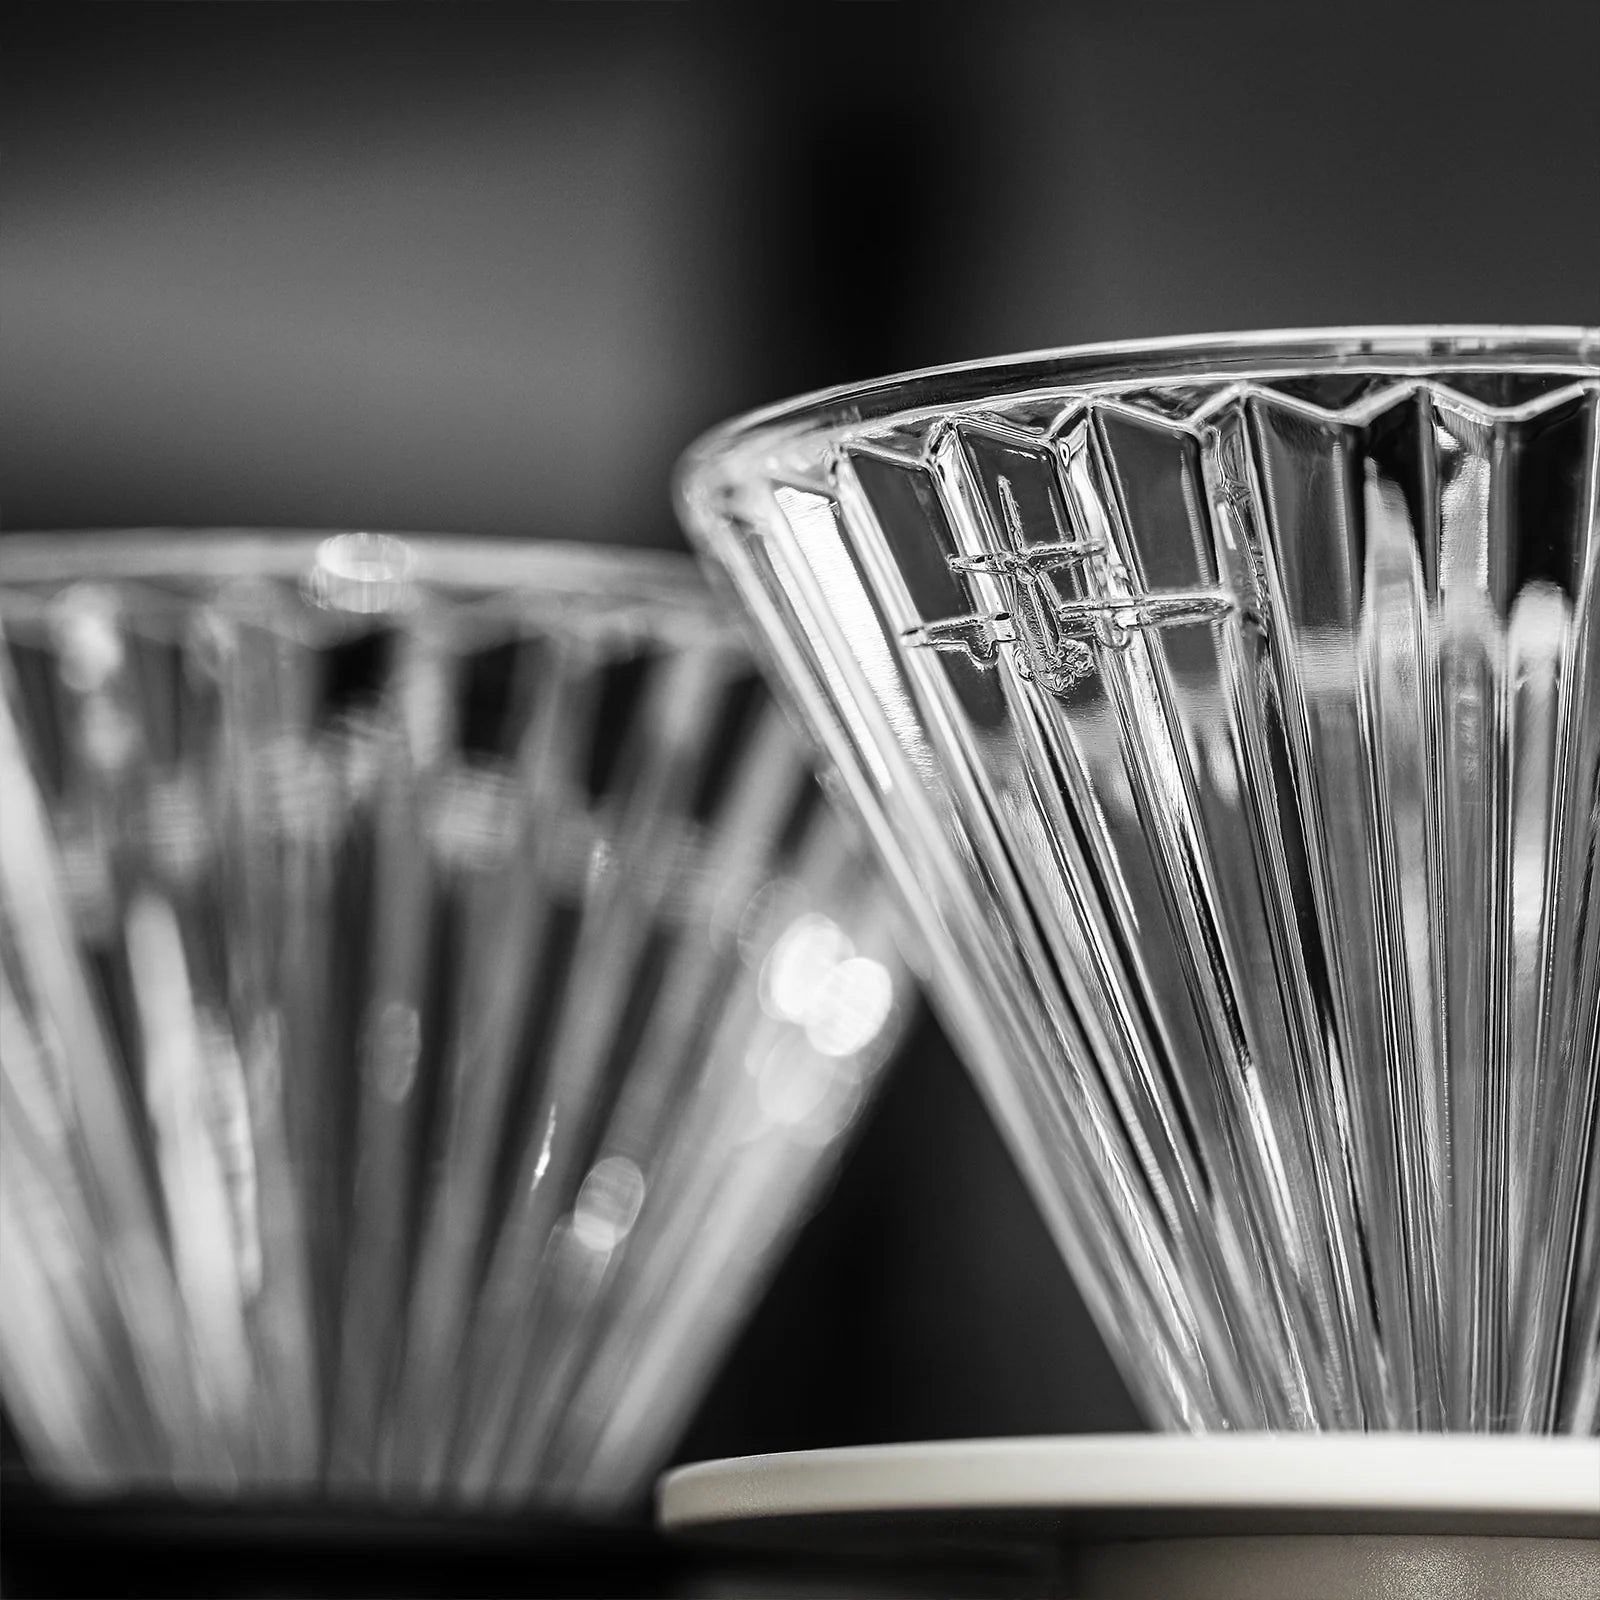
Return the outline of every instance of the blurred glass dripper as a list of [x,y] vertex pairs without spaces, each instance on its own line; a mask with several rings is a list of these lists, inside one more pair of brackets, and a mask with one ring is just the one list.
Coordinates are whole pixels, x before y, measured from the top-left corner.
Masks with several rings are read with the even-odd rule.
[[1596,422],[1600,337],[1594,330],[1419,330],[1272,335],[1085,349],[917,375],[810,398],[723,429],[691,452],[680,479],[685,521],[733,577],[927,932],[936,994],[1137,1396],[1164,1427],[1596,1430],[1600,1425],[1600,1175],[1596,1133],[1600,1035],[1600,561]]
[[32,1463],[61,1486],[613,1510],[647,1486],[820,1184],[908,1017],[912,989],[887,935],[885,903],[736,638],[686,560],[568,548],[418,540],[174,534],[22,537],[0,541],[0,1050],[1,1382]]

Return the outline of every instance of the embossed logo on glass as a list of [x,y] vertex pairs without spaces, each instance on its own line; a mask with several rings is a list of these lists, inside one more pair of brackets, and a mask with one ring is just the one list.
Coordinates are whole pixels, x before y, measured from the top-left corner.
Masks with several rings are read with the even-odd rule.
[[[926,622],[901,634],[906,646],[963,654],[981,668],[995,667],[1002,648],[1015,652],[1011,660],[1019,677],[1055,693],[1065,693],[1096,668],[1094,645],[1123,651],[1140,631],[1218,621],[1234,610],[1233,598],[1223,589],[1146,592],[1102,540],[1070,540],[1024,545],[1019,509],[1008,477],[999,478],[1000,497],[1014,548],[949,558],[951,570],[961,576],[982,575],[996,579],[1012,599],[1008,609]],[[1086,595],[1062,601],[1050,581],[1054,573],[1077,571]]]

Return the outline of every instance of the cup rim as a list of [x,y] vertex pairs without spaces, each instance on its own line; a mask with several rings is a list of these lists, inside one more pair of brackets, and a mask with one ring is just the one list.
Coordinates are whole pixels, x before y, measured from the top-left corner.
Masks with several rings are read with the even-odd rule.
[[294,581],[308,572],[330,541],[367,538],[396,542],[416,563],[409,573],[418,583],[485,593],[525,590],[559,593],[674,598],[686,604],[708,602],[712,596],[694,556],[670,550],[523,538],[490,539],[376,530],[249,527],[114,528],[31,530],[0,535],[0,588],[93,582],[106,584],[175,582],[195,586],[251,579]]
[[22,627],[47,619],[64,596],[102,590],[115,592],[117,609],[153,624],[198,605],[227,604],[279,628],[329,630],[336,636],[417,616],[429,627],[497,626],[506,618],[532,619],[564,636],[622,636],[748,650],[741,622],[689,554],[665,550],[524,539],[458,539],[446,535],[261,528],[110,528],[0,535],[0,623]]
[[675,479],[681,499],[688,481],[732,452],[779,434],[812,436],[847,427],[889,425],[898,417],[1025,397],[1028,393],[1221,378],[1282,377],[1350,368],[1399,376],[1419,372],[1547,369],[1580,377],[1600,373],[1600,327],[1576,325],[1421,325],[1359,326],[1211,333],[1080,344],[935,366],[824,388],[739,415],[700,435],[682,456]]

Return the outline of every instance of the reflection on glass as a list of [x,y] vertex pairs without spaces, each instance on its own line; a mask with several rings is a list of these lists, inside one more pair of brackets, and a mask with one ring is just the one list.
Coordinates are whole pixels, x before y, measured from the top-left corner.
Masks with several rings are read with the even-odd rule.
[[62,1486],[613,1508],[646,1486],[819,1184],[903,1026],[911,992],[877,891],[733,636],[684,562],[559,548],[473,547],[356,533],[319,542],[244,535],[9,539],[0,550],[0,1111],[0,1384],[33,1461]]
[[[682,469],[685,520],[734,578],[927,937],[938,998],[1136,1392],[1163,1426],[1600,1430],[1600,489],[1596,434],[1600,336],[1594,330],[1403,330],[1107,347],[910,377],[805,400],[712,435]],[[786,975],[833,956],[809,939],[777,950],[762,993],[781,1011]]]

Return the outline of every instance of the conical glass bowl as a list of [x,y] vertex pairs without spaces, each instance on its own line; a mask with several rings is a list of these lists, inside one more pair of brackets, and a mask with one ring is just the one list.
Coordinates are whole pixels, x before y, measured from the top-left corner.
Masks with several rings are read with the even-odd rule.
[[1280,334],[1090,348],[913,375],[814,397],[735,424],[700,443],[681,471],[685,522],[729,573],[923,926],[943,1008],[1130,1382],[1165,1427],[1596,1431],[1600,1420],[1600,541],[1596,431],[1600,334],[1582,329],[1419,329]]
[[884,901],[724,617],[686,560],[554,546],[222,533],[10,537],[0,542],[0,1093],[1,1383],[32,1463],[54,1483],[78,1489],[612,1510],[646,1486],[827,1171],[907,1016],[911,990],[889,940]]

